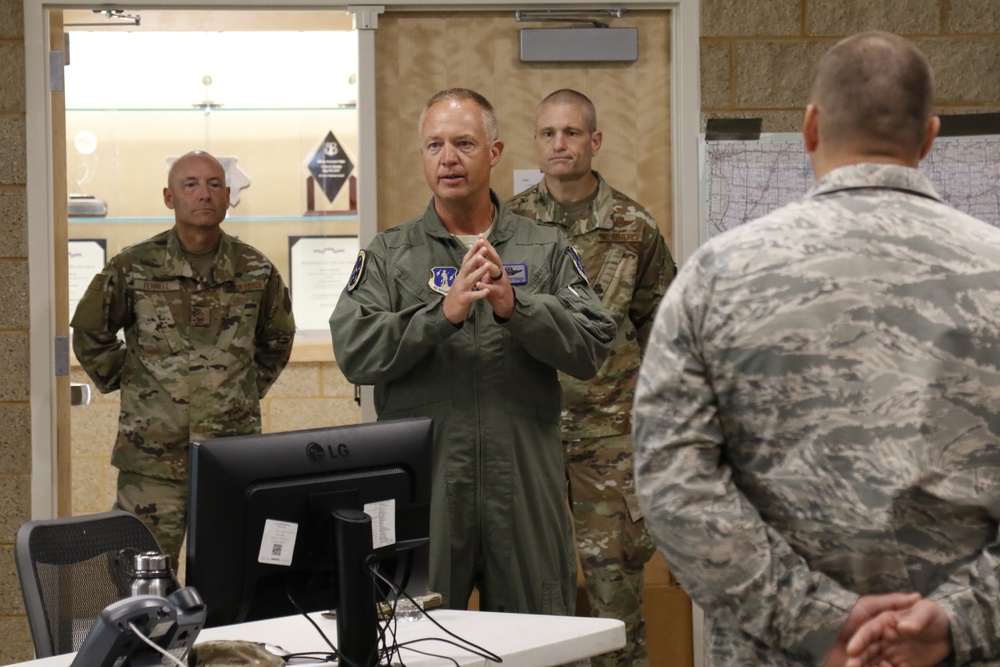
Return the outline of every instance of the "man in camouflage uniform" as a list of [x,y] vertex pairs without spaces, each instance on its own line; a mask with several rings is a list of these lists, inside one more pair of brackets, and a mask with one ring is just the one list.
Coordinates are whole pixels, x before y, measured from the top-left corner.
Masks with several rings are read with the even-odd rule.
[[930,113],[933,85],[926,59],[909,41],[887,33],[865,33],[839,42],[821,59],[802,130],[817,181],[805,198],[704,244],[684,266],[661,305],[640,375],[635,422],[638,494],[651,532],[679,581],[705,612],[706,665],[934,665],[1000,665],[1000,582],[997,577],[1000,494],[1000,307],[1000,231],[946,206],[918,168],[941,124]]
[[[289,359],[295,329],[288,292],[277,270],[262,253],[220,230],[230,202],[223,166],[208,153],[191,152],[173,162],[163,194],[166,206],[175,212],[174,228],[123,250],[91,281],[72,319],[74,353],[100,392],[121,391],[121,413],[111,463],[119,469],[117,507],[134,513],[146,523],[176,565],[186,528],[188,485],[188,447],[189,441],[260,432],[260,401]],[[124,341],[117,335],[124,328]]]
[[646,531],[634,493],[631,428],[632,401],[641,359],[657,306],[675,272],[674,263],[651,216],[643,207],[606,183],[591,165],[602,144],[593,103],[582,93],[564,88],[549,95],[537,106],[535,138],[542,181],[508,201],[512,210],[530,218],[560,224],[577,249],[595,291],[615,317],[618,330],[608,358],[595,377],[585,382],[560,372],[563,401],[561,429],[578,548],[592,615],[620,619],[626,623],[627,643],[625,649],[591,659],[595,667],[639,667],[648,664],[642,608],[643,567],[656,550]]

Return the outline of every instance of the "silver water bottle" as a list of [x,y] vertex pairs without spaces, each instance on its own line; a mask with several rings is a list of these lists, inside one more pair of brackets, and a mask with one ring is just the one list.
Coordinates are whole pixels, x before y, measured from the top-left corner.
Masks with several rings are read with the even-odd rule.
[[171,569],[169,555],[153,551],[136,553],[133,560],[133,571],[130,586],[131,595],[153,595],[165,598],[177,588]]

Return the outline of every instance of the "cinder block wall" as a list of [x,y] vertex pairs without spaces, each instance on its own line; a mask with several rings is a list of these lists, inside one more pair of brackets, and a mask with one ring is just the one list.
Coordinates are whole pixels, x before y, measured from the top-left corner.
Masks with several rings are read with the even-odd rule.
[[937,77],[936,113],[946,114],[1000,111],[1000,3],[990,0],[900,0],[892,2],[861,0],[701,0],[701,80],[702,130],[708,118],[762,117],[764,132],[799,132],[814,67],[822,53],[838,39],[862,31],[884,29],[910,38],[925,52]]
[[0,4],[0,377],[4,378],[0,386],[0,637],[0,662],[5,664],[31,657],[31,640],[23,609],[13,558],[14,538],[19,525],[30,518],[30,470],[31,464],[29,386],[29,314],[27,237],[24,38],[21,0],[3,0]]

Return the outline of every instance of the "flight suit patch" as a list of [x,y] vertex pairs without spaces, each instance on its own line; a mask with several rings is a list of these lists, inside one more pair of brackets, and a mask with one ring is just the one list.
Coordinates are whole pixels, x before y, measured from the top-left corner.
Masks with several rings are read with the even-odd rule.
[[367,256],[366,251],[364,249],[360,250],[355,264],[349,277],[348,283],[345,290],[349,293],[354,291],[360,283],[363,276]]
[[525,285],[528,281],[528,269],[526,264],[521,263],[519,264],[504,264],[503,267],[506,274],[511,285]]
[[454,267],[431,267],[431,275],[428,281],[429,287],[434,291],[443,295],[447,295],[459,270]]

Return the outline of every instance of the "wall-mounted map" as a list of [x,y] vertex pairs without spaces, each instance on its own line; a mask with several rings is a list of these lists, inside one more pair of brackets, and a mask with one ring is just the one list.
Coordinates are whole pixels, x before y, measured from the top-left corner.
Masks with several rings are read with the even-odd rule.
[[[802,197],[815,181],[800,135],[794,133],[763,135],[758,141],[702,141],[701,188],[701,241],[705,241],[727,230],[764,215],[785,204]],[[1000,134],[962,137],[941,137],[936,140],[929,155],[921,164],[921,169],[947,203],[966,213],[996,226],[1000,226]]]

